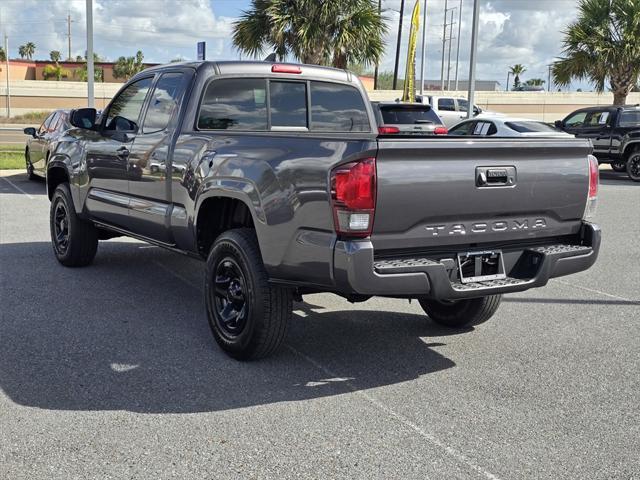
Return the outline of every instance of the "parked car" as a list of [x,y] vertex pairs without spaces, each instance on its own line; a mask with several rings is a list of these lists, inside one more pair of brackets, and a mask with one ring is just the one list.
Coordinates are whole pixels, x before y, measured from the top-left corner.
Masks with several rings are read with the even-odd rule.
[[[74,110],[72,125],[51,155],[47,175],[53,254],[62,265],[74,267],[91,264],[100,240],[125,235],[205,260],[204,300],[209,324],[219,347],[236,359],[253,359],[273,353],[284,339],[292,313],[292,301],[310,293],[333,292],[355,302],[376,296],[416,299],[434,322],[453,328],[485,322],[497,311],[502,294],[544,286],[549,279],[585,270],[597,260],[601,230],[588,221],[597,200],[598,170],[589,142],[583,139],[513,138],[509,139],[379,136],[371,105],[358,78],[343,70],[306,65],[259,62],[191,62],[155,67],[138,73],[121,88],[96,124],[95,109]],[[148,173],[149,158],[164,164],[169,176]]]
[[449,129],[449,135],[454,136],[485,136],[508,137],[552,137],[573,138],[574,136],[557,129],[543,122],[529,119],[503,116],[495,117],[483,114],[475,118],[463,121]]
[[[445,126],[449,128],[462,120],[467,118],[467,113],[469,102],[464,98],[445,96],[423,95],[416,95],[416,102],[430,105],[438,116],[443,122]],[[475,105],[473,107],[474,117],[484,112],[483,111],[479,106]],[[498,116],[501,114],[494,112],[485,112]]]
[[63,133],[70,127],[68,110],[55,110],[45,119],[38,129],[31,127],[27,127],[22,131],[29,136],[26,143],[25,154],[26,169],[29,179],[33,179],[45,176],[50,155]]
[[384,135],[445,135],[448,131],[441,120],[429,105],[420,104],[388,102],[371,102],[378,129],[379,134]]
[[640,105],[619,106],[611,105],[585,108],[574,111],[562,120],[555,121],[556,127],[581,138],[588,138],[592,141],[594,148],[594,154],[600,163],[610,163],[613,170],[620,172],[626,171],[630,178],[636,182],[640,182]]

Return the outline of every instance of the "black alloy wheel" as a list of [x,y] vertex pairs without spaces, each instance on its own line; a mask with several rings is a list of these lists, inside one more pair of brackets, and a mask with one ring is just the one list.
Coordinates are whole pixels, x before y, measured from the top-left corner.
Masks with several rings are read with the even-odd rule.
[[246,297],[246,282],[243,274],[237,263],[230,257],[225,257],[218,262],[215,269],[215,278],[214,280],[215,288],[209,293],[214,296],[213,303],[215,305],[216,313],[215,318],[221,330],[231,338],[241,334],[246,325],[250,307]]
[[53,227],[54,231],[53,240],[54,248],[59,255],[65,255],[67,251],[69,243],[69,226],[70,222],[69,213],[63,201],[59,200],[54,204],[54,210]]
[[626,168],[628,176],[635,182],[640,182],[640,151],[637,150],[631,154],[627,162]]

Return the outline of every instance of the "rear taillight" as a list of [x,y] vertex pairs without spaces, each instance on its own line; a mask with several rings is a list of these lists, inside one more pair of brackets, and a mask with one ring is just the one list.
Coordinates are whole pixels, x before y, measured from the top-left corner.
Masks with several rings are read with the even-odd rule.
[[371,233],[374,219],[376,196],[376,165],[375,158],[369,158],[338,166],[331,172],[331,185],[332,207],[336,232],[342,235],[353,237],[368,237]]
[[401,130],[397,127],[393,126],[386,126],[382,125],[384,126],[379,126],[378,129],[379,134],[383,135],[394,134],[399,134]]
[[448,130],[446,127],[442,126],[439,126],[435,128],[433,132],[436,135],[446,135],[448,134]]
[[588,218],[594,215],[597,207],[597,197],[599,186],[599,164],[597,158],[592,155],[588,155],[589,180],[589,184],[587,202],[583,218]]

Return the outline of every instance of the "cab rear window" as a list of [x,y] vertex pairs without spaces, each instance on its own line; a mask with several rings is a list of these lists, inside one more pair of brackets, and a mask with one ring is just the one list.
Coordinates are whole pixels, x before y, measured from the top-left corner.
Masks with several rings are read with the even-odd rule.
[[421,106],[414,107],[404,106],[381,106],[380,108],[383,120],[385,124],[418,124],[423,123],[442,124],[436,113],[429,107]]
[[367,132],[371,130],[366,108],[361,93],[355,88],[347,85],[324,82],[311,81],[311,130],[318,132]]

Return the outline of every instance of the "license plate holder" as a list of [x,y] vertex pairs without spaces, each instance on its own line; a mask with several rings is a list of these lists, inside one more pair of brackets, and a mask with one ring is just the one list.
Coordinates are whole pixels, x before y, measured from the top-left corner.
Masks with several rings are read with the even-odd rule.
[[503,259],[503,255],[501,250],[486,250],[484,251],[475,251],[458,253],[457,257],[460,282],[465,283],[479,282],[491,280],[504,279],[506,276]]

